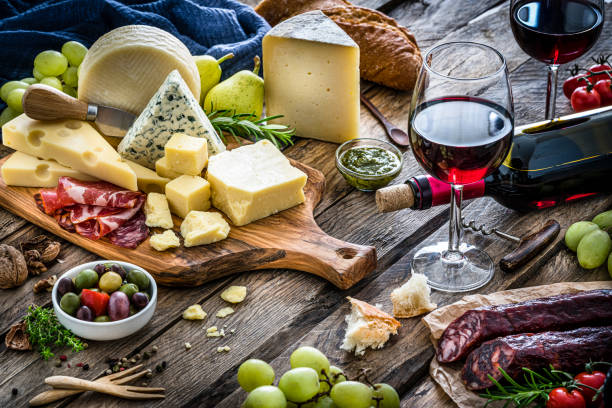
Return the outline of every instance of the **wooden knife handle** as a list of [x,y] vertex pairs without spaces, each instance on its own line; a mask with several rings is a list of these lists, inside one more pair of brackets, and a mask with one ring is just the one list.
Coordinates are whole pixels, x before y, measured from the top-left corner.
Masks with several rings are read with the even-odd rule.
[[538,254],[556,238],[560,231],[560,224],[554,220],[549,220],[542,229],[525,237],[521,238],[518,247],[510,253],[503,257],[500,261],[500,268],[505,272],[512,272],[524,265]]
[[88,104],[70,96],[50,86],[39,84],[35,84],[28,87],[24,95],[22,100],[24,111],[28,117],[39,120],[73,119],[82,120],[86,120],[87,116]]

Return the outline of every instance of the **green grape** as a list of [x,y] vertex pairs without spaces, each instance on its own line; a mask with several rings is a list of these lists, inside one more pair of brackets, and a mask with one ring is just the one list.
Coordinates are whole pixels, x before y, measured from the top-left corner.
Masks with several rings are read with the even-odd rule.
[[37,78],[30,77],[26,77],[28,78],[23,78],[19,81],[29,84],[29,85],[34,84],[38,82],[36,79]]
[[21,88],[17,88],[12,91],[8,94],[7,100],[6,102],[9,108],[16,112],[20,114],[23,113],[22,99],[26,89]]
[[316,395],[319,389],[319,377],[314,369],[306,367],[298,367],[290,370],[283,374],[278,385],[285,395],[288,400],[295,402],[305,402]]
[[332,384],[333,385],[347,380],[347,379],[342,370],[339,368],[335,366],[330,366],[329,373],[329,378]]
[[320,376],[323,370],[328,374],[330,369],[330,364],[326,356],[316,348],[307,346],[303,346],[295,350],[290,357],[290,363],[292,368],[307,367],[314,369]]
[[391,386],[384,383],[374,384],[374,389],[373,396],[375,397],[382,398],[379,404],[378,408],[400,408],[400,399],[398,394],[395,389]]
[[571,225],[567,230],[564,237],[566,245],[571,251],[576,252],[578,247],[579,243],[584,236],[592,231],[599,229],[598,225],[592,222],[586,221],[580,221]]
[[40,73],[47,77],[59,76],[67,69],[68,61],[64,55],[54,50],[47,50],[40,53],[35,57],[34,64],[34,68]]
[[19,115],[19,113],[8,107],[6,107],[0,114],[0,126],[4,126],[3,125]]
[[61,91],[63,91],[62,83],[61,82],[58,78],[54,77],[45,77],[40,80],[40,84],[44,84],[55,88]]
[[340,408],[369,408],[372,404],[372,397],[373,393],[370,387],[360,382],[354,381],[345,381],[334,385],[331,391],[330,396],[335,404]]
[[78,86],[78,83],[77,68],[73,67],[68,67],[64,73],[62,75],[62,79],[65,84],[71,87],[75,87]]
[[246,392],[250,392],[258,387],[273,384],[275,377],[274,369],[267,363],[258,359],[249,359],[240,365],[237,376],[238,383]]
[[248,396],[243,406],[246,408],[287,408],[287,402],[285,396],[281,390],[274,386],[267,385],[259,387],[252,391]]
[[33,75],[36,80],[39,81],[43,78],[46,76],[41,73],[35,68],[33,68]]
[[320,398],[319,398],[317,402],[311,407],[313,408],[337,408],[337,406],[329,396],[324,396]]
[[83,60],[88,50],[84,45],[78,42],[74,41],[70,41],[63,44],[61,52],[67,59],[70,65],[74,67],[78,67]]
[[79,97],[78,96],[77,90],[75,88],[65,85],[63,87],[63,92],[75,98]]
[[8,95],[9,93],[15,89],[23,88],[24,89],[28,87],[29,85],[28,83],[20,81],[9,81],[2,85],[0,89],[0,98],[5,102],[7,101]]

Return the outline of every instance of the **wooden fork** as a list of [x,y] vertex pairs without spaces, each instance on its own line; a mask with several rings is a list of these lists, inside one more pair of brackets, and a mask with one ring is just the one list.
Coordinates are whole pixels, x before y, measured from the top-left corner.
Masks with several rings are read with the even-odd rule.
[[[148,370],[143,370],[135,374],[131,374],[143,367],[143,365],[139,364],[128,369],[109,375],[101,377],[95,380],[95,382],[104,383],[109,383],[117,385],[124,384],[128,382],[142,377],[147,374]],[[81,390],[55,389],[47,391],[41,393],[36,396],[29,402],[31,406],[36,406],[45,405],[73,395],[77,395],[83,392],[85,392]]]
[[115,385],[111,383],[95,382],[68,376],[53,376],[45,378],[45,383],[57,388],[87,391],[94,391],[127,399],[150,399],[165,398],[165,395],[157,392],[164,392],[165,388],[140,387],[125,385]]

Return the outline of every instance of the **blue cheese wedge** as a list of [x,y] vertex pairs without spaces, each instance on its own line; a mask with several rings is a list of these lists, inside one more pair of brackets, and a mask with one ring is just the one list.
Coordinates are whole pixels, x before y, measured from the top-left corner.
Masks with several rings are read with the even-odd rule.
[[199,137],[207,139],[208,154],[213,155],[225,151],[225,146],[191,92],[181,77],[178,71],[174,70],[169,75],[124,137],[118,147],[118,151],[122,157],[133,161],[151,169],[155,169],[155,162],[164,156],[164,147],[173,134],[180,132],[193,137]]

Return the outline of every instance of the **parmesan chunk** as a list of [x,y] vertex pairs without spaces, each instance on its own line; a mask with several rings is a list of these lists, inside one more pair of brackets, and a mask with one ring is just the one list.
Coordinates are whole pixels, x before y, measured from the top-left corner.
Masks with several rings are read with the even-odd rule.
[[245,298],[247,294],[247,288],[244,286],[231,286],[225,290],[220,294],[221,298],[227,302],[232,303],[238,303],[242,302]]
[[221,309],[216,313],[216,317],[221,318],[227,317],[235,312],[233,308],[229,307],[225,307]]
[[199,304],[195,304],[193,305],[188,307],[183,313],[183,319],[190,320],[203,320],[207,315]]

